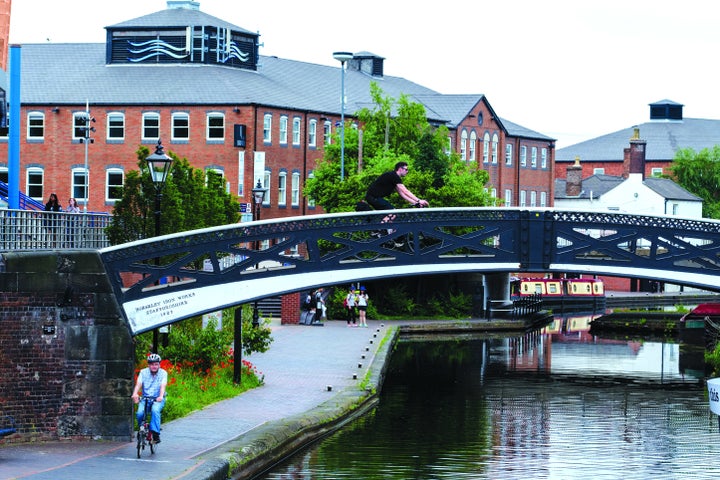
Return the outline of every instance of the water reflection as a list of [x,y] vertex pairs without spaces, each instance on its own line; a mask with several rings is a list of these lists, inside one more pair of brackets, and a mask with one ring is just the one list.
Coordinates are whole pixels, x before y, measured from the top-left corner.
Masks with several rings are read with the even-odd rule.
[[590,318],[577,316],[560,318],[541,331],[516,337],[498,338],[404,338],[395,350],[378,407],[369,414],[292,458],[261,479],[404,479],[627,478],[710,478],[720,473],[714,462],[720,452],[717,419],[709,411],[700,374],[705,366],[683,367],[686,347],[671,340],[599,338],[588,333]]

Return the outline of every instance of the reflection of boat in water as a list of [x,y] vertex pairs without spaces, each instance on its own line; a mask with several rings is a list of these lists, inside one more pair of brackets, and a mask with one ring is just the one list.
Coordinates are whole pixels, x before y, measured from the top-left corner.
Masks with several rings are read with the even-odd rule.
[[574,314],[559,316],[554,316],[553,321],[541,330],[541,333],[550,335],[556,341],[572,341],[589,342],[594,341],[592,335],[589,333],[592,321],[602,314],[598,313],[587,313],[585,314]]
[[511,298],[522,298],[540,294],[543,302],[543,308],[562,310],[566,307],[571,309],[596,310],[604,308],[605,304],[605,292],[602,280],[591,278],[519,278],[511,281]]

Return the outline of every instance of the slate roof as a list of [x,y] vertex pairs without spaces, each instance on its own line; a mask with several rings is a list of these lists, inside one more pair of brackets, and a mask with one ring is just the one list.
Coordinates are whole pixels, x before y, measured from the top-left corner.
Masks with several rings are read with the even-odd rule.
[[257,33],[247,30],[196,9],[182,8],[172,8],[160,11],[129,20],[120,23],[105,27],[107,29],[143,28],[172,27],[184,28],[188,26],[204,26],[209,25],[223,28],[227,28],[248,34],[257,35]]
[[[639,128],[640,138],[646,141],[646,161],[671,161],[674,157],[677,150],[681,148],[691,148],[697,151],[720,144],[720,120],[685,118],[679,121],[665,120],[651,121],[611,133],[573,145],[556,150],[555,158],[557,162],[574,162],[576,156],[580,157],[581,161],[596,161],[623,162],[623,150],[628,147],[629,141],[633,136],[635,126]],[[662,103],[672,103],[667,101]]]
[[555,184],[554,195],[555,199],[567,199],[571,198],[590,199],[592,193],[592,198],[598,198],[616,187],[624,181],[623,177],[600,174],[595,174],[582,180],[581,192],[579,196],[566,196],[566,179],[555,179]]
[[557,140],[556,139],[532,130],[517,124],[506,119],[499,119],[502,124],[505,128],[509,135],[516,137],[553,141]]
[[[581,194],[575,197],[566,195],[566,179],[555,179],[555,199],[567,199],[574,198],[585,199],[598,198],[615,188],[626,180],[619,176],[613,176],[601,174],[595,174],[582,180]],[[696,201],[703,202],[701,198],[689,192],[673,181],[667,178],[649,177],[643,181],[643,184],[667,200]]]
[[667,178],[649,177],[642,182],[648,187],[666,199],[672,200],[691,201],[698,201],[703,202],[702,198],[691,193],[673,181]]
[[[260,56],[257,71],[218,65],[192,64],[106,64],[106,45],[102,43],[44,43],[22,45],[21,103],[26,106],[35,106],[91,105],[177,105],[240,106],[249,104],[331,114],[340,114],[340,67],[321,65],[269,56]],[[378,77],[348,68],[345,74],[346,101],[345,112],[351,116],[360,109],[374,105],[370,96],[370,82],[377,82],[386,95],[397,99],[402,93],[425,106],[429,118],[455,128],[475,105],[484,99],[483,95],[445,95],[404,78],[385,75]],[[251,32],[195,9],[171,8],[106,27],[110,31],[114,29],[137,29],[167,26],[209,25],[224,27],[252,34]],[[515,132],[534,138],[550,138],[502,119],[503,126],[507,122],[509,134]],[[359,52],[361,56],[383,57],[365,52]]]

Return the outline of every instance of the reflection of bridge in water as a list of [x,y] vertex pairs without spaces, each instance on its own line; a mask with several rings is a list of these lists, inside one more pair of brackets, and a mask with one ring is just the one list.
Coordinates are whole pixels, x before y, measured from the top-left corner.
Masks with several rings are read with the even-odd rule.
[[326,285],[348,283],[359,280],[435,273],[476,272],[490,274],[517,272],[582,273],[647,278],[717,291],[720,268],[720,221],[600,212],[507,208],[396,209],[392,235],[385,232],[384,211],[296,217],[230,225],[155,238],[107,248],[100,251],[116,295],[134,334],[193,316],[270,296]]

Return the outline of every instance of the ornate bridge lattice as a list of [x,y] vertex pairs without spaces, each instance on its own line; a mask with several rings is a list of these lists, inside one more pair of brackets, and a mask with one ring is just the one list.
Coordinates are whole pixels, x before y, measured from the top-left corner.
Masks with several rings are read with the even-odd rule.
[[193,316],[269,296],[325,285],[345,283],[358,280],[431,273],[473,272],[552,272],[583,273],[648,278],[720,291],[720,222],[700,219],[546,209],[493,208],[395,209],[391,222],[382,221],[389,212],[369,212],[297,217],[229,225],[154,238],[107,248],[100,251],[117,296],[134,334]]

